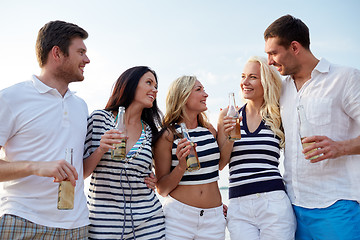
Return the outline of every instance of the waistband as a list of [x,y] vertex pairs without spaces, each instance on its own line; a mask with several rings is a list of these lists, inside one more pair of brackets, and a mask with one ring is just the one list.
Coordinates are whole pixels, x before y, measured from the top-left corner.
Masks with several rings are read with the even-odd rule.
[[169,195],[165,198],[164,207],[169,207],[174,208],[183,213],[199,216],[216,216],[220,214],[223,215],[223,207],[222,205],[218,207],[210,208],[199,208],[188,205],[181,202],[173,198]]
[[285,191],[281,190],[277,190],[275,191],[265,192],[261,193],[257,193],[245,196],[234,198],[229,199],[229,203],[235,203],[244,201],[257,199],[259,198],[272,199],[277,198],[281,198],[285,195],[286,195]]

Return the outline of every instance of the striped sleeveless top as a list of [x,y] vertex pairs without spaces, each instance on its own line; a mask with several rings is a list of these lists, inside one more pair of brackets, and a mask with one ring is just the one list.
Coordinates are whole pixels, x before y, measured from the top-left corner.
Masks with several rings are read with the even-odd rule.
[[[190,172],[186,171],[178,185],[194,185],[210,183],[219,180],[219,165],[220,153],[218,145],[212,133],[206,128],[200,126],[194,129],[188,129],[189,134],[193,142],[197,144],[196,149],[198,156],[200,164],[200,169],[195,171]],[[173,143],[172,150],[172,161],[171,170],[177,166],[179,162],[177,158],[176,153],[177,144],[180,139],[175,139]],[[174,129],[179,133],[181,133],[180,126],[176,124]]]
[[257,129],[251,133],[247,126],[246,113],[245,109],[246,105],[244,105],[239,111],[243,118],[242,122],[240,123],[241,129],[241,139],[235,141],[231,155],[229,166],[229,171],[230,175],[229,180],[229,199],[253,194],[273,191],[278,190],[285,190],[284,184],[279,169],[278,169],[280,153],[280,140],[263,120]]

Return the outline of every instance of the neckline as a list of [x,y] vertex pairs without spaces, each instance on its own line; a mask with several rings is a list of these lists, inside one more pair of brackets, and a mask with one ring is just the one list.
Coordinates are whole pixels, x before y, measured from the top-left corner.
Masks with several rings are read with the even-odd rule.
[[244,130],[247,134],[248,135],[257,135],[260,131],[264,125],[264,121],[262,120],[257,128],[254,132],[250,132],[250,131],[247,124],[246,112],[245,108],[246,110],[246,103],[241,110],[240,108],[241,112],[242,110],[242,114],[243,120],[242,118],[243,125],[244,126],[242,126]]

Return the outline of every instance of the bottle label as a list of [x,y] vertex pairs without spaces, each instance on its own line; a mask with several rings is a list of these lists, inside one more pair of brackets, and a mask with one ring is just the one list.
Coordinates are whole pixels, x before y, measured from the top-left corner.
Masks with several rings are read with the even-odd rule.
[[122,139],[120,144],[114,144],[115,149],[112,149],[111,152],[111,158],[114,160],[124,160],[126,157],[126,139]]
[[70,210],[74,208],[74,188],[75,188],[71,183],[70,181],[63,181],[59,183],[58,194],[58,201],[57,208],[60,210]]

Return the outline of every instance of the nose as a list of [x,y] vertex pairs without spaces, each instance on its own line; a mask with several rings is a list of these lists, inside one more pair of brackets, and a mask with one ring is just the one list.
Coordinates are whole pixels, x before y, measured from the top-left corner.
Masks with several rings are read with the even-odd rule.
[[90,62],[90,60],[86,54],[85,55],[85,59],[84,60],[85,64],[91,63]]
[[248,84],[249,77],[247,76],[243,76],[242,81],[241,79],[241,84],[246,85]]
[[204,91],[204,95],[207,99],[208,95],[206,92],[207,91]]
[[268,65],[273,65],[274,64],[274,60],[273,60],[272,56],[268,55]]

